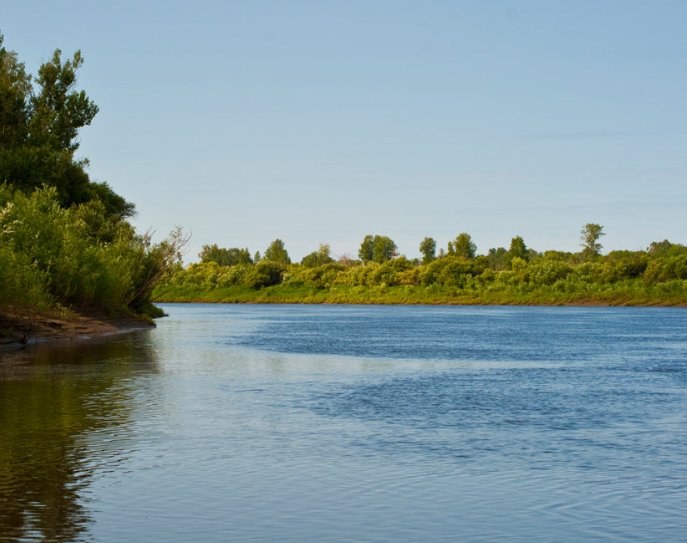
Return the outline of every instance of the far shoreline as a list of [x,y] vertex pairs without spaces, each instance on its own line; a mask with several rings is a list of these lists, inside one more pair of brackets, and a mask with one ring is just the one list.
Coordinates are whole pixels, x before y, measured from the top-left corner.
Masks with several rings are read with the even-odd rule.
[[499,303],[489,302],[462,301],[430,302],[410,302],[406,303],[375,301],[357,301],[345,302],[294,300],[248,300],[224,299],[214,300],[192,299],[188,300],[158,300],[153,303],[158,304],[178,304],[182,305],[195,304],[201,304],[216,305],[220,304],[233,305],[295,305],[362,306],[430,306],[445,307],[449,306],[456,307],[575,307],[588,308],[592,307],[605,308],[687,308],[687,302],[674,303],[666,302],[630,303],[632,302],[612,303],[594,300],[584,300],[546,303],[542,302],[538,303],[506,302]]

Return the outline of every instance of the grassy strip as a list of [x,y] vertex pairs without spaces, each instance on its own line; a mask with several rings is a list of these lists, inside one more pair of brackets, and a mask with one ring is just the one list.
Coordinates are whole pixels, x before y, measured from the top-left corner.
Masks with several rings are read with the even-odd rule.
[[546,287],[477,291],[435,286],[428,287],[416,286],[337,286],[322,288],[284,284],[258,289],[242,286],[234,286],[222,288],[205,288],[197,286],[165,286],[154,291],[155,302],[211,303],[267,303],[320,304],[449,305],[552,305],[645,306],[687,306],[687,293],[684,288],[668,289],[631,282],[625,282],[620,284],[604,285],[593,284],[573,292],[559,292]]

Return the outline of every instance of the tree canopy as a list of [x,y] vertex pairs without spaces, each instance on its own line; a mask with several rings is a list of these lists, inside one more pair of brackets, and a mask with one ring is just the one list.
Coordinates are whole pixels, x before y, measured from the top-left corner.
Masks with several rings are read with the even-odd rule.
[[251,264],[253,261],[247,248],[243,249],[237,248],[221,248],[216,244],[211,245],[203,245],[201,251],[198,255],[202,262],[215,262],[221,266],[232,266],[240,264]]
[[327,244],[320,244],[318,251],[315,251],[305,256],[301,261],[301,265],[305,267],[313,268],[334,262],[334,260],[331,256],[330,246]]
[[458,256],[470,260],[474,259],[476,255],[476,245],[474,244],[470,235],[466,233],[461,233],[453,242],[449,242],[448,247],[448,255],[453,256]]
[[121,219],[134,215],[134,205],[115,193],[107,183],[92,183],[86,169],[88,160],[77,160],[73,154],[79,148],[78,131],[91,123],[98,111],[98,107],[83,91],[76,88],[78,70],[84,63],[80,50],[63,63],[61,51],[57,48],[49,61],[41,65],[35,78],[26,72],[24,63],[19,62],[17,54],[4,48],[4,37],[0,33],[0,181],[24,192],[29,192],[45,185],[55,187],[57,200],[64,207],[96,200],[103,202],[107,214]]
[[359,257],[363,264],[366,264],[374,260],[374,236],[370,235],[366,235],[364,239],[358,252]]
[[422,260],[422,264],[425,265],[431,262],[436,259],[436,241],[432,238],[426,236],[420,244],[419,249],[423,256]]
[[381,263],[387,262],[398,256],[398,250],[397,246],[393,240],[386,236],[375,236],[374,241],[374,262]]
[[358,252],[360,260],[365,264],[371,262],[384,263],[398,256],[398,249],[395,243],[388,236],[372,235],[366,235]]
[[264,252],[263,260],[276,263],[283,265],[287,265],[291,263],[288,253],[285,248],[284,242],[280,239],[275,239]]
[[595,256],[599,255],[601,250],[603,247],[598,241],[600,237],[606,235],[603,231],[603,226],[595,223],[587,223],[581,231],[581,245],[583,248],[583,252],[588,256]]

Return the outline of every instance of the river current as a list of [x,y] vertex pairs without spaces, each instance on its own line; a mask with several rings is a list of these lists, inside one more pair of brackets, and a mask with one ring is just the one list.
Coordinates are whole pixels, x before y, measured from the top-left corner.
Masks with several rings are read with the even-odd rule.
[[687,309],[604,308],[231,305],[168,305],[156,329],[112,337],[33,346],[21,351],[0,353],[0,542],[290,542],[495,542],[684,541],[687,533]]

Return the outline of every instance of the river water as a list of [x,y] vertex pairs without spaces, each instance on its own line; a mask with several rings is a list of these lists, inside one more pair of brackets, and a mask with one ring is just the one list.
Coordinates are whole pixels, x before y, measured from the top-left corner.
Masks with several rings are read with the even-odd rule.
[[0,354],[0,541],[186,542],[492,542],[684,541],[687,533],[687,309],[236,305],[163,305],[170,316],[158,321],[158,328],[105,339],[79,341]]

